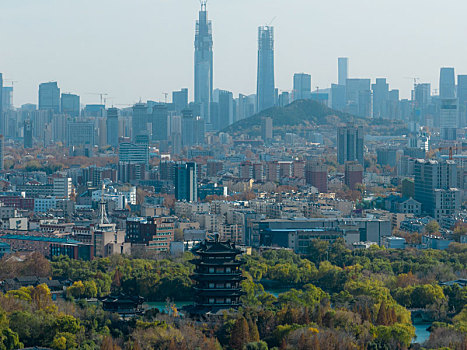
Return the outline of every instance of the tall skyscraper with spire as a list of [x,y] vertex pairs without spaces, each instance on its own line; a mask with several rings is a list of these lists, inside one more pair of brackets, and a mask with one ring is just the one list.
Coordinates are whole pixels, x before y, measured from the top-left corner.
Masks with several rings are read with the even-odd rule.
[[258,29],[258,58],[257,81],[257,111],[259,112],[263,110],[274,106],[275,102],[275,92],[274,69],[274,31],[272,26],[260,26]]
[[0,73],[0,134],[3,134],[4,132],[4,124],[5,126],[3,115],[3,75],[4,74]]
[[455,72],[453,67],[443,67],[440,71],[439,94],[441,103],[440,110],[440,119],[441,139],[452,141],[456,140],[457,136],[457,129],[459,125],[458,118],[459,120],[458,109],[458,102],[456,96]]
[[210,123],[210,104],[212,100],[213,82],[213,54],[212,23],[208,19],[206,5],[208,0],[201,0],[201,9],[199,12],[199,19],[196,23],[195,44],[194,71],[195,72],[194,83],[195,104],[196,103],[200,105],[201,116],[203,117],[207,123]]

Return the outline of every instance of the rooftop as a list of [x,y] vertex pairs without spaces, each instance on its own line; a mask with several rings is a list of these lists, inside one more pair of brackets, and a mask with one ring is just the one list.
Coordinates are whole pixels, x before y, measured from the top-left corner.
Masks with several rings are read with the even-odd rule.
[[6,234],[8,235],[4,235],[0,236],[0,239],[21,240],[27,240],[41,242],[61,243],[64,244],[72,244],[81,245],[82,243],[78,241],[71,239],[65,238],[49,237],[41,236],[19,235],[14,235]]

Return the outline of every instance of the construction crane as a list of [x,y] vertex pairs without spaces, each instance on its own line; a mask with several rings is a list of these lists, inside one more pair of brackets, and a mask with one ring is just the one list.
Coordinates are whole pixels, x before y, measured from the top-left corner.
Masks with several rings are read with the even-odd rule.
[[271,26],[273,22],[274,22],[277,17],[278,16],[274,16],[270,22],[266,25],[267,27]]
[[[440,147],[434,149],[435,152],[439,152],[447,150],[449,151],[449,160],[453,160],[453,154],[455,149],[456,152],[460,150],[461,152],[465,149],[467,149],[467,148],[461,145],[459,146]],[[429,154],[428,152],[426,157],[429,158]]]
[[104,96],[108,96],[108,93],[98,92],[96,93],[85,93],[88,95],[95,95],[100,96],[100,103],[102,106],[103,102]]

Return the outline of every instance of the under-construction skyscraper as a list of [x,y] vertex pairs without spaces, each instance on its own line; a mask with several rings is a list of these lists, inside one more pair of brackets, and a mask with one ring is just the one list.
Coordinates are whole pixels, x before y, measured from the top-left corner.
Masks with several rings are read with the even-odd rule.
[[257,81],[257,111],[260,112],[265,109],[275,106],[275,92],[274,69],[274,31],[272,26],[260,26],[258,29],[258,58]]
[[201,0],[201,9],[199,12],[199,19],[196,23],[195,46],[194,69],[195,74],[194,81],[194,85],[195,103],[200,105],[201,116],[205,119],[207,123],[210,123],[210,104],[212,100],[213,80],[213,54],[212,23],[208,19],[206,7],[207,0]]

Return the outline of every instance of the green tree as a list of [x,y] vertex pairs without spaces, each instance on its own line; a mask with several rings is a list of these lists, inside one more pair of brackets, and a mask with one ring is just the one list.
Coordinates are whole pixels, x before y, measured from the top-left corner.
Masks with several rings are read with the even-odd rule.
[[75,281],[72,286],[70,286],[67,290],[67,294],[77,299],[82,297],[85,293],[85,286],[83,282],[81,281]]
[[329,243],[328,241],[315,239],[310,244],[308,250],[308,256],[310,260],[316,263],[319,263],[325,260],[327,260],[329,247]]
[[425,231],[429,234],[439,234],[440,226],[438,222],[434,220],[431,220],[425,227]]
[[71,333],[65,332],[61,333],[57,333],[53,340],[51,344],[52,349],[57,350],[66,350],[77,349],[76,335]]
[[85,281],[84,284],[84,295],[89,298],[93,298],[97,297],[97,286],[95,282],[91,280],[92,281]]
[[249,343],[245,346],[245,350],[268,350],[268,347],[266,342],[262,341],[257,341],[259,342],[251,342]]

